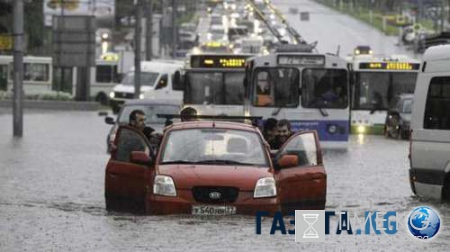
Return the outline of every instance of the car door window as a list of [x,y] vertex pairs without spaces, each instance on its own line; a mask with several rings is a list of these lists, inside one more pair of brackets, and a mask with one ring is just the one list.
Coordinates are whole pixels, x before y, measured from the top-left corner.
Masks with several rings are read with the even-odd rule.
[[114,160],[122,162],[130,162],[131,153],[134,151],[145,151],[149,156],[150,150],[142,135],[135,131],[129,128],[120,128],[116,141],[116,147],[117,145],[116,154],[112,156]]
[[166,87],[168,83],[168,76],[169,75],[166,74],[162,75],[155,89],[157,90],[158,89],[162,89]]
[[292,137],[288,140],[286,145],[281,149],[279,156],[280,157],[284,155],[294,155],[298,157],[298,166],[316,166],[318,163],[317,152],[316,137],[313,132],[305,132],[303,133],[298,133]]

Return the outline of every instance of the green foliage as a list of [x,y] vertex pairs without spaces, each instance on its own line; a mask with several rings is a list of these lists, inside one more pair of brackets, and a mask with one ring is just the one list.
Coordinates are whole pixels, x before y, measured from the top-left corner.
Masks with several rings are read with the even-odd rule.
[[[70,94],[66,93],[63,92],[49,91],[48,92],[37,94],[25,94],[25,99],[28,100],[33,100],[52,101],[71,101],[75,98]],[[9,91],[5,92],[6,91],[0,91],[0,100],[9,100],[13,99],[13,93]]]

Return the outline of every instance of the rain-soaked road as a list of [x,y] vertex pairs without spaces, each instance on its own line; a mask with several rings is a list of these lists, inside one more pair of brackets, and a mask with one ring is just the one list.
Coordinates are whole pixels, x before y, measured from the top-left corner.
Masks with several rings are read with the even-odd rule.
[[[394,54],[404,54],[412,56],[410,51],[406,51],[404,48],[395,45],[398,41],[398,37],[392,36],[387,36],[378,30],[365,23],[359,21],[347,15],[344,15],[339,12],[309,0],[272,0],[273,5],[284,15],[287,20],[308,43],[318,41],[317,49],[322,53],[336,53],[339,45],[340,47],[340,56],[344,57],[353,53],[354,48],[359,45],[370,45],[375,54],[381,54],[385,57]],[[289,7],[294,7],[298,8],[299,12],[310,12],[310,21],[300,21],[300,14],[289,14]]]
[[[210,218],[185,216],[136,216],[118,213],[108,214],[104,209],[103,187],[104,171],[108,157],[105,153],[105,137],[109,128],[95,112],[28,112],[25,117],[25,136],[21,139],[13,139],[11,115],[0,112],[0,251],[292,251],[309,250],[360,251],[378,250],[393,251],[411,251],[422,250],[447,251],[450,246],[450,232],[447,227],[450,222],[450,206],[436,203],[431,204],[440,213],[443,226],[437,237],[426,243],[416,240],[402,228],[397,235],[366,236],[328,235],[326,243],[312,244],[294,243],[294,236],[277,234],[269,235],[271,220],[267,218],[263,223],[261,235],[255,235],[255,218],[243,216],[221,217]],[[326,152],[325,163],[328,174],[327,210],[345,210],[361,213],[366,210],[410,212],[413,207],[431,203],[413,197],[409,187],[407,174],[408,164],[407,156],[408,142],[387,140],[382,137],[353,137],[348,152]],[[333,218],[332,231],[335,222]]]

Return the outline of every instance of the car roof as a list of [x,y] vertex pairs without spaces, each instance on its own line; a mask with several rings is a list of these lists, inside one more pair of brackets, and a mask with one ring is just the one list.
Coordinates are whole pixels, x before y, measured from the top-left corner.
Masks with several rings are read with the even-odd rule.
[[131,105],[164,105],[179,106],[181,107],[180,101],[178,100],[172,100],[154,99],[133,99],[131,100],[126,100],[124,106]]
[[254,126],[248,124],[235,122],[225,121],[216,121],[206,120],[203,120],[199,121],[194,121],[175,123],[167,128],[170,130],[190,129],[207,128],[219,128],[223,129],[223,128],[236,130],[240,130],[257,132],[257,128]]
[[428,48],[425,52],[423,56],[423,60],[426,61],[433,61],[446,60],[450,60],[450,55],[449,57],[450,49],[450,45],[438,45],[440,46],[435,46]]

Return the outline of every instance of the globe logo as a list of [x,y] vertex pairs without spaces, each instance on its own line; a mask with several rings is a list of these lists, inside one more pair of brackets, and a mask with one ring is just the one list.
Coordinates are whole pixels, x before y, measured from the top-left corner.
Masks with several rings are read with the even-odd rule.
[[431,208],[426,206],[422,206],[414,209],[409,216],[408,221],[408,227],[411,234],[417,238],[422,239],[430,239],[435,236],[438,232],[440,227],[440,218],[438,214]]

